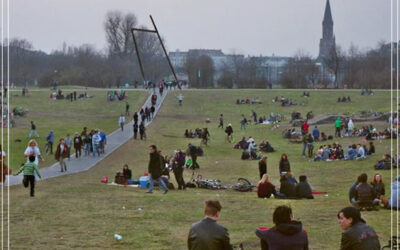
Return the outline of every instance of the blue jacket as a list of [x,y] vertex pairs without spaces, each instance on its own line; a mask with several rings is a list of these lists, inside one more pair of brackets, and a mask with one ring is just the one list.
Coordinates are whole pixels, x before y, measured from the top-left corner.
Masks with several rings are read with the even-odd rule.
[[106,138],[106,134],[103,132],[100,133],[101,141],[106,143],[107,142]]
[[319,138],[320,134],[320,132],[318,128],[314,128],[312,132],[313,137],[315,138]]
[[400,182],[398,181],[394,181],[396,182],[392,182],[392,189],[390,201],[390,205],[393,207],[396,207],[397,205],[399,192],[400,186]]
[[54,143],[54,132],[52,131],[51,130],[47,136],[46,135],[46,140],[50,142]]

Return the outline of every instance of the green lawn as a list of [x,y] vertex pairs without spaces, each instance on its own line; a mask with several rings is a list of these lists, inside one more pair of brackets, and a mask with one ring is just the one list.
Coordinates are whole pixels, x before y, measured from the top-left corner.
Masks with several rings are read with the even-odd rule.
[[[121,113],[125,113],[125,101],[116,101],[110,102],[106,101],[106,91],[102,90],[89,90],[88,94],[94,98],[82,99],[72,102],[65,100],[60,100],[54,101],[49,99],[51,91],[46,89],[39,89],[39,91],[31,91],[29,96],[23,98],[20,91],[12,91],[10,98],[11,105],[10,110],[17,106],[28,110],[27,116],[15,118],[16,128],[10,128],[10,168],[17,169],[21,163],[26,162],[23,154],[29,140],[28,136],[30,129],[30,120],[35,122],[40,138],[37,139],[41,152],[45,160],[39,167],[47,166],[55,162],[54,156],[45,154],[44,147],[46,143],[45,136],[53,129],[55,133],[55,144],[61,138],[65,138],[68,132],[73,138],[75,132],[80,133],[85,125],[89,129],[101,128],[107,133],[109,133],[118,128],[118,119]],[[142,106],[148,95],[146,92],[138,91],[129,91],[127,100],[130,104],[131,110],[136,110]],[[6,149],[7,145],[7,130],[5,127],[3,141]],[[84,89],[77,92],[83,94]],[[64,91],[64,93],[68,93],[72,91]],[[54,152],[56,145],[53,145]]]
[[[243,242],[257,244],[258,240],[254,233],[255,227],[272,225],[272,214],[275,207],[282,204],[290,205],[293,209],[295,218],[302,221],[308,233],[311,249],[339,249],[341,230],[336,219],[337,212],[348,204],[347,191],[358,175],[364,172],[370,177],[376,172],[373,166],[383,153],[390,152],[390,141],[375,141],[377,154],[363,161],[337,162],[311,162],[300,157],[302,145],[290,143],[281,136],[282,128],[271,130],[271,125],[250,125],[244,133],[238,129],[241,113],[249,116],[252,108],[259,114],[268,115],[271,111],[284,113],[288,116],[294,110],[305,112],[311,110],[317,115],[326,114],[358,113],[362,110],[390,111],[390,92],[379,92],[369,97],[360,96],[359,92],[327,91],[312,92],[307,106],[284,108],[270,101],[276,95],[300,99],[300,91],[272,91],[204,90],[198,91],[184,91],[184,105],[179,108],[176,97],[178,92],[170,93],[154,123],[148,128],[148,141],[129,141],[89,171],[39,182],[35,198],[29,198],[28,191],[20,186],[11,188],[11,235],[12,247],[16,249],[30,248],[41,249],[185,249],[187,234],[191,224],[203,218],[203,202],[208,199],[219,199],[223,207],[220,223],[228,228],[233,245]],[[306,174],[314,190],[328,192],[328,196],[319,195],[313,200],[292,200],[258,199],[255,192],[241,193],[229,190],[215,191],[200,189],[192,189],[185,191],[172,191],[165,196],[159,190],[150,196],[142,189],[109,186],[100,183],[100,179],[106,175],[112,180],[115,173],[121,170],[124,163],[128,164],[137,178],[147,171],[148,157],[147,145],[156,144],[164,154],[172,154],[174,149],[185,149],[188,142],[201,143],[198,139],[191,140],[183,138],[184,129],[209,127],[211,136],[211,145],[205,149],[205,157],[199,158],[200,172],[204,178],[220,179],[224,184],[233,185],[239,177],[248,178],[254,185],[258,180],[258,161],[240,161],[241,151],[233,149],[231,144],[225,143],[223,130],[217,129],[219,113],[224,113],[225,122],[233,125],[235,139],[251,135],[257,140],[269,140],[277,152],[268,154],[268,171],[274,184],[278,184],[278,161],[282,153],[287,153],[295,176]],[[375,212],[363,212],[362,216],[378,233],[383,245],[390,235],[390,211],[382,210]],[[258,97],[265,102],[261,105],[235,105],[235,99]],[[337,139],[345,147],[351,143],[360,143],[362,138]],[[390,190],[390,171],[381,171],[387,190]],[[352,103],[336,103],[337,97],[351,95]],[[322,131],[334,134],[333,124],[321,126]],[[122,242],[112,239],[115,232],[123,236]],[[185,171],[185,181],[189,180],[192,171]],[[211,118],[211,125],[204,122],[205,118]],[[376,123],[381,130],[386,123]],[[177,185],[172,174],[172,182]]]

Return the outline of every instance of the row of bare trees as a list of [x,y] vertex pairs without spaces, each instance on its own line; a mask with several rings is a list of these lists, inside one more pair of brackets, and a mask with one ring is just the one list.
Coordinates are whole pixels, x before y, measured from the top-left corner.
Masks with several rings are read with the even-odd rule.
[[[327,57],[316,60],[309,55],[299,51],[295,56],[290,59],[288,64],[280,79],[280,83],[283,87],[290,88],[303,88],[326,87],[340,88],[345,86],[349,88],[364,88],[368,89],[375,88],[390,88],[391,68],[391,53],[390,44],[381,42],[375,49],[361,50],[354,45],[350,46],[349,51],[344,51],[340,46],[336,46]],[[396,50],[393,50],[393,57],[396,58]]]
[[[64,43],[61,49],[53,51],[49,54],[34,50],[33,45],[28,41],[24,39],[14,39],[10,40],[10,81],[18,85],[33,84],[36,80],[40,86],[51,86],[55,81],[63,85],[78,85],[102,87],[109,87],[122,84],[127,82],[131,83],[136,80],[140,82],[142,81],[136,56],[131,30],[131,28],[136,27],[145,28],[139,25],[136,16],[132,13],[124,14],[118,11],[108,12],[105,18],[104,24],[104,28],[107,44],[107,48],[102,50],[97,50],[94,46],[87,44],[76,47],[68,45]],[[135,34],[147,80],[157,81],[170,75],[169,69],[160,44],[156,35],[152,33],[137,32]]]

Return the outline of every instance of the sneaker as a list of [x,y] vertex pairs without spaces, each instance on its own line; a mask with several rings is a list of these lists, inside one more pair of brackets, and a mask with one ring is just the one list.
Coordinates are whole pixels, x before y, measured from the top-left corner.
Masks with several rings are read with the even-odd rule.
[[165,190],[163,194],[164,194],[164,195],[168,193],[169,190]]

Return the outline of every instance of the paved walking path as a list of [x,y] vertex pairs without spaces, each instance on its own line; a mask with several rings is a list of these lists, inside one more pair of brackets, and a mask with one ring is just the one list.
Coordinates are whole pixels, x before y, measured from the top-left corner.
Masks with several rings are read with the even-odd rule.
[[[60,166],[58,162],[53,164],[52,166],[39,169],[40,173],[42,177],[42,180],[59,176],[71,174],[89,170],[91,168],[133,137],[133,120],[124,126],[124,132],[120,128],[107,135],[107,144],[105,148],[105,153],[98,156],[85,156],[83,155],[79,158],[75,158],[75,154],[72,154],[70,160],[66,160],[67,168],[67,172],[60,172]],[[168,92],[165,88],[164,91],[163,96],[159,96],[158,88],[156,89],[157,99],[157,103],[156,103],[154,116],[152,120],[148,122],[145,122],[146,127],[151,124],[162,105],[163,102]],[[8,180],[5,184],[10,186],[15,185],[21,184],[23,177],[22,173],[17,176],[8,176]],[[143,109],[146,107],[151,107],[151,97],[153,92],[152,89],[148,98],[143,105]],[[141,121],[141,116],[139,114],[139,125]],[[116,123],[118,122],[118,118],[116,116]],[[133,115],[133,111],[131,115]]]

